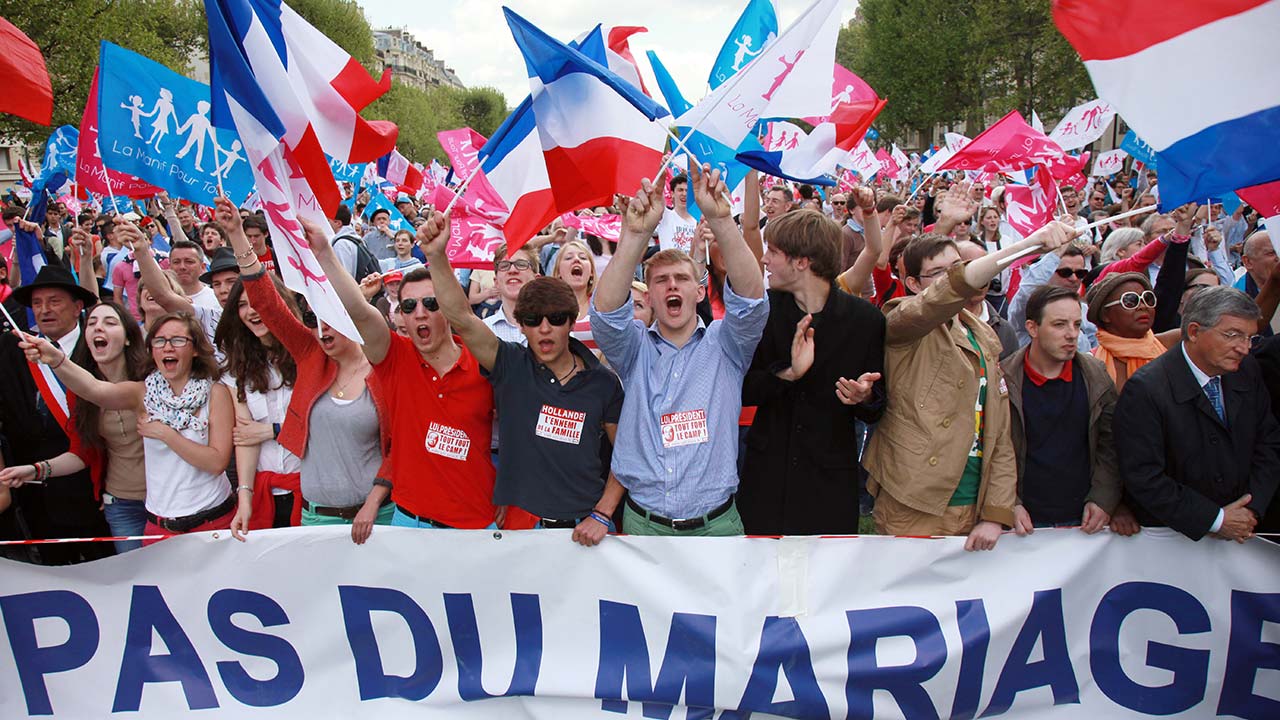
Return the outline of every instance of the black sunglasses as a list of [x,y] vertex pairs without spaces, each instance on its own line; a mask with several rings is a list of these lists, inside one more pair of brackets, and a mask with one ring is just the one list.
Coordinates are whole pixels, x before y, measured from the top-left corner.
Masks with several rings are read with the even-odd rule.
[[522,326],[529,327],[536,327],[540,326],[544,318],[553,326],[559,327],[564,325],[575,319],[572,313],[566,312],[546,313],[548,314],[532,313],[521,313],[517,315],[517,320]]
[[421,302],[424,308],[430,312],[435,312],[439,310],[439,305],[435,297],[428,296],[420,299],[410,298],[402,298],[399,303],[400,312],[404,315],[408,315],[414,312],[419,302]]
[[1089,271],[1082,269],[1074,270],[1067,268],[1058,268],[1055,272],[1055,274],[1064,279],[1072,277],[1074,275],[1078,280],[1083,280],[1088,276]]

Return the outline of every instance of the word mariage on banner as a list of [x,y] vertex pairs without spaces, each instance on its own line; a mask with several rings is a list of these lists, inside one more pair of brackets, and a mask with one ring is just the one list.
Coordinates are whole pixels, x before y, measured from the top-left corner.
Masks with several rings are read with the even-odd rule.
[[98,144],[106,166],[167,190],[171,195],[204,205],[212,205],[220,187],[232,202],[239,204],[254,190],[254,179],[240,139],[234,131],[215,128],[210,117],[212,106],[209,86],[184,77],[158,63],[109,42],[102,41],[99,73]]
[[[97,563],[51,570],[1,559],[0,716],[174,718],[199,709],[199,717],[568,718],[648,717],[746,720],[752,712],[792,718],[1198,718],[1226,716],[1257,720],[1280,718],[1280,650],[1273,631],[1280,618],[1280,548],[1265,542],[1192,542],[1167,530],[1147,529],[1134,538],[1046,529],[987,553],[965,553],[962,538],[611,538],[590,550],[569,542],[567,531],[431,533],[381,526],[365,546],[353,546],[346,528],[315,527],[256,532],[243,545],[218,532],[187,535]],[[422,572],[404,572],[409,558],[419,561]]]

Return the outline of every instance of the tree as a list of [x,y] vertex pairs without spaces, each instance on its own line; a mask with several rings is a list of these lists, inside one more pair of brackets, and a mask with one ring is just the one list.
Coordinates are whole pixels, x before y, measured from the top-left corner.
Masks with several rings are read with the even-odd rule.
[[302,17],[341,47],[356,60],[372,71],[375,76],[381,76],[381,67],[377,65],[372,30],[359,4],[353,0],[288,0],[287,4]]
[[1094,93],[1081,60],[1052,23],[1049,0],[862,0],[855,18],[841,31],[837,47],[837,60],[862,77],[888,102],[876,125],[892,136],[915,131],[931,142],[936,126],[950,127],[963,121],[971,134],[985,127],[988,122],[1016,108],[1027,117],[1033,108],[1046,118],[1058,115]]
[[437,137],[437,132],[464,127],[470,127],[486,137],[492,134],[506,117],[507,111],[504,97],[494,88],[477,88],[462,90],[446,86],[433,87],[425,91],[395,82],[390,92],[370,105],[363,114],[366,118],[395,122],[399,128],[398,148],[408,159],[425,163],[433,158],[448,163]]
[[[27,0],[0,0],[0,14],[28,35],[42,51],[50,76],[54,100],[53,126],[79,125],[99,55],[99,39],[110,41],[155,60],[180,73],[187,74],[190,60],[207,42],[202,4],[197,0],[62,0],[58,2],[31,2]],[[34,145],[44,142],[52,130],[26,120],[7,115],[0,115],[0,137]]]

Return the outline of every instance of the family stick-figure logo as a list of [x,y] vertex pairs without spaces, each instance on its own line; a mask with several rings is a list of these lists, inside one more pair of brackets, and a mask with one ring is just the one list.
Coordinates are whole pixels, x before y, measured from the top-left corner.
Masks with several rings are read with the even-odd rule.
[[796,56],[788,62],[785,54],[778,56],[777,60],[785,67],[780,74],[776,76],[771,86],[761,97],[767,101],[771,100],[772,96],[793,70],[798,62],[806,51],[802,49],[796,52]]
[[[173,157],[183,159],[195,148],[194,168],[198,171],[206,172],[219,179],[225,178],[237,162],[246,160],[241,153],[242,143],[238,139],[232,142],[229,148],[220,148],[210,116],[211,104],[204,100],[198,101],[194,112],[184,121],[180,122],[172,91],[160,87],[157,98],[150,111],[145,110],[145,103],[140,95],[130,95],[127,103],[121,103],[119,107],[129,112],[134,137],[141,140],[158,154],[162,153],[161,144],[169,133],[172,122],[174,134],[180,137],[186,136],[184,144]],[[206,142],[211,143],[213,152],[213,170],[205,171],[203,162]],[[151,119],[151,133],[149,137],[143,138],[142,119]]]
[[[281,180],[269,155],[263,159],[258,168],[265,183],[259,190],[263,209],[272,225],[287,240],[287,247],[276,244],[277,250],[284,250],[288,263],[300,273],[309,288],[313,280],[324,291],[327,278],[323,272],[312,270],[303,258],[310,253],[302,228],[295,211],[288,201],[290,190]],[[281,150],[291,170],[291,178],[301,177],[301,173],[287,147]]]

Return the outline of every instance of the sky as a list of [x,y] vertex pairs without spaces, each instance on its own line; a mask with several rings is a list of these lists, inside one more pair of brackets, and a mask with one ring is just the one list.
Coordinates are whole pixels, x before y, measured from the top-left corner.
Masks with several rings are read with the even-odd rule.
[[[456,72],[467,87],[490,86],[501,91],[512,108],[530,92],[525,67],[502,14],[503,4],[554,37],[568,41],[600,23],[609,26],[644,26],[649,32],[631,36],[631,50],[641,66],[643,79],[654,95],[659,97],[644,51],[653,49],[672,75],[685,97],[693,102],[705,93],[711,64],[747,1],[743,0],[644,0],[640,3],[611,0],[430,0],[423,3],[407,3],[402,0],[358,0],[372,28],[404,27]],[[809,0],[774,0],[783,29],[808,6]],[[858,0],[848,0],[841,17],[844,22],[853,17]]]

